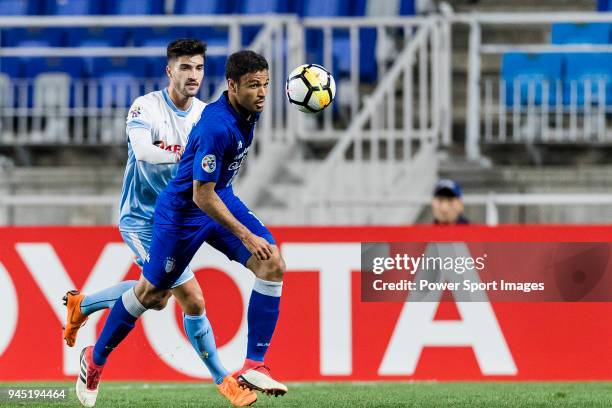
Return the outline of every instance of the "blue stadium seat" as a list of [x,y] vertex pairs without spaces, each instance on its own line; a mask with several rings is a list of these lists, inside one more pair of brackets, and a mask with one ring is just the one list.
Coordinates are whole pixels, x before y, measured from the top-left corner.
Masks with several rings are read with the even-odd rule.
[[132,29],[132,37],[134,46],[161,46],[165,47],[172,41],[179,38],[185,38],[190,37],[190,31],[186,28],[160,27],[140,27]]
[[225,65],[227,60],[227,56],[211,56],[206,58],[205,67],[205,73],[206,77],[217,79],[224,78],[225,74]]
[[[506,82],[506,104],[510,106],[514,104],[514,89],[515,81],[519,87],[519,98],[517,102],[523,105],[528,103],[528,91],[531,83],[534,88],[534,104],[539,105],[544,101],[554,105],[556,101],[555,85],[558,80],[562,79],[563,55],[554,53],[542,54],[512,53],[507,53],[502,56],[502,77]],[[549,83],[549,88],[548,95],[542,95],[542,85],[545,80]]]
[[175,0],[174,13],[177,14],[227,14],[231,12],[231,2],[227,0],[208,0],[204,1],[200,0]]
[[129,15],[147,15],[164,14],[164,0],[113,0],[104,3],[106,7],[105,12],[106,14]]
[[300,0],[297,6],[297,12],[300,16],[305,17],[346,16],[350,15],[351,8],[348,0]]
[[243,14],[255,14],[278,13],[286,13],[290,12],[289,3],[287,0],[241,0],[237,2],[236,12]]
[[32,58],[26,58],[22,59],[23,68],[25,77],[33,78],[42,73],[65,73],[73,78],[81,78],[85,75],[84,62],[82,58],[74,57],[64,57],[60,58],[56,57],[50,57],[46,58],[42,57],[34,57]]
[[70,46],[79,46],[83,47],[92,46],[122,46],[127,43],[129,31],[125,28],[105,27],[106,28],[94,27],[88,28],[72,28],[67,31],[67,44]]
[[23,77],[24,73],[22,67],[22,62],[21,58],[13,57],[0,57],[0,72],[5,74],[11,78],[19,78]]
[[[359,59],[360,81],[370,83],[375,82],[377,78],[376,43],[376,29],[372,28],[362,28],[359,32]],[[334,37],[333,45],[334,75],[347,76],[350,74],[351,61],[350,46],[350,39],[348,33],[344,33]]]
[[227,28],[223,27],[205,27],[203,28],[194,28],[189,31],[190,37],[196,38],[201,40],[209,46],[218,46],[225,47],[229,46],[229,33]]
[[610,11],[611,7],[610,8],[611,3],[610,0],[597,0],[597,10],[600,11]]
[[40,3],[36,0],[0,0],[0,16],[8,16],[31,15],[35,15],[40,14]]
[[112,74],[128,74],[133,76],[136,78],[145,78],[147,75],[147,58],[143,57],[118,57],[114,58],[102,57],[94,58],[93,69],[88,76],[96,78],[108,76]]
[[[401,0],[400,8],[400,12],[399,14],[403,16],[410,15],[415,15],[416,13],[416,7],[415,5],[416,1],[414,0]],[[369,0],[372,1],[374,0]]]
[[65,30],[61,28],[10,28],[12,29],[2,30],[1,34],[2,46],[60,46],[64,45],[66,41]]
[[599,97],[599,82],[602,82],[606,105],[612,105],[612,55],[603,53],[571,53],[565,55],[566,67],[566,73],[564,83],[564,104],[570,104],[571,100],[571,85],[572,81],[576,81],[576,104],[583,105],[585,100],[586,80],[591,80],[591,103],[596,104]]
[[44,13],[51,15],[98,15],[103,13],[102,2],[92,0],[45,0],[45,4],[43,5]]
[[[235,12],[242,14],[263,14],[276,13],[281,14],[290,12],[289,3],[287,0],[240,0],[236,5]],[[247,26],[242,28],[242,41],[245,46],[249,45],[253,40],[261,28],[261,26]]]
[[[101,85],[98,94],[98,106],[111,106],[128,107],[135,98],[144,92],[141,86],[136,86],[140,80],[148,76],[148,59],[144,57],[132,57],[124,58],[120,57],[118,58],[95,58],[93,64],[93,69],[89,76],[100,79]],[[124,90],[127,92],[120,92]]]
[[581,43],[602,44],[606,44],[610,41],[611,25],[606,23],[591,23],[587,24],[565,23],[552,24],[551,37],[551,42],[554,44],[574,44]]
[[167,66],[167,61],[166,57],[152,57],[147,59],[147,78],[162,78],[166,77],[165,67]]

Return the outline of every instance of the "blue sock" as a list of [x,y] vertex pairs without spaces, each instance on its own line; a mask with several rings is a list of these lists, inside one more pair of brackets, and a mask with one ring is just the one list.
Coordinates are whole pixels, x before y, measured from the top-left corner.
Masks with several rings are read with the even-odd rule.
[[127,280],[119,283],[92,294],[84,297],[80,305],[82,314],[89,315],[100,310],[112,307],[118,298],[126,291],[132,288],[137,282],[136,280]]
[[104,365],[109,355],[129,333],[134,327],[136,321],[140,315],[146,311],[144,307],[137,299],[133,289],[129,289],[116,302],[109,315],[106,321],[102,331],[94,347],[93,354],[93,360],[96,365]]
[[263,362],[275,329],[279,314],[279,308],[282,289],[282,282],[276,282],[266,281],[257,278],[250,298],[247,315],[248,329],[247,354],[247,359]]
[[185,331],[192,345],[202,360],[209,370],[216,384],[221,384],[223,380],[229,373],[222,364],[219,358],[213,332],[212,327],[206,315],[199,316],[184,315],[183,323]]

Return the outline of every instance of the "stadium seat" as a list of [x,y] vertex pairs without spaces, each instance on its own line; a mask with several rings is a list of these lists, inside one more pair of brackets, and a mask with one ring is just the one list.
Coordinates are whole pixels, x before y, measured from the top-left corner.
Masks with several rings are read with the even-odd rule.
[[205,64],[205,73],[206,77],[211,79],[214,83],[220,80],[225,77],[225,68],[227,57],[225,56],[211,56],[207,58]]
[[[376,29],[372,28],[363,28],[359,30],[359,61],[360,81],[370,83],[375,81],[377,77],[376,42]],[[343,32],[334,38],[333,45],[333,52],[332,52],[334,63],[333,70],[335,75],[346,76],[350,74],[351,61],[350,46],[350,39],[348,33]]]
[[22,67],[22,59],[15,57],[0,57],[0,73],[6,74],[9,78],[19,78],[23,77],[24,73]]
[[190,37],[190,31],[186,28],[162,27],[136,27],[132,29],[132,35],[133,45],[138,47],[141,46],[161,46],[166,47],[168,43],[176,39]]
[[40,14],[39,6],[39,2],[35,0],[0,0],[0,16],[8,16],[31,15],[35,15]]
[[[40,96],[38,97],[39,101],[37,102],[36,99],[40,92],[37,93],[36,86],[39,82],[35,80],[40,77],[57,77],[68,78],[68,80],[62,80],[62,89],[68,87],[69,79],[78,79],[84,77],[84,63],[83,59],[76,57],[65,57],[61,58],[55,57],[35,57],[31,58],[26,58],[22,59],[23,68],[25,77],[34,79],[35,89],[28,89],[28,107],[33,107],[33,102],[40,103]],[[68,94],[69,90],[65,89],[61,94]],[[46,87],[50,81],[43,81]],[[69,102],[73,105],[73,99]]]
[[33,78],[42,73],[64,73],[73,78],[82,78],[85,73],[83,59],[76,57],[46,57],[34,57],[32,58],[26,58],[22,59],[23,68],[25,77],[29,78]]
[[204,27],[202,28],[194,28],[189,31],[189,35],[194,38],[200,39],[209,46],[229,47],[229,32],[228,28],[224,27]]
[[[106,14],[129,15],[147,15],[164,14],[164,0],[113,0],[113,1],[104,2],[106,7],[105,12]],[[206,4],[206,1],[202,2]]]
[[104,57],[94,58],[93,71],[89,72],[89,76],[94,78],[108,76],[112,74],[128,74],[133,76],[136,78],[145,78],[147,73],[147,57],[120,57],[112,58]]
[[346,16],[350,15],[351,8],[348,0],[301,0],[297,6],[297,13],[302,17],[321,17]]
[[174,14],[227,14],[231,12],[231,2],[227,0],[208,0],[204,1],[200,0],[176,0],[174,7]]
[[122,46],[127,43],[129,31],[125,28],[118,27],[120,28],[107,27],[103,28],[97,27],[91,27],[87,28],[72,28],[67,31],[67,44],[70,46],[79,46],[83,47],[88,46]]
[[576,44],[581,43],[602,44],[606,44],[610,41],[611,25],[606,23],[591,23],[587,24],[565,23],[552,24],[551,37],[551,42],[554,44]]
[[165,78],[166,74],[165,69],[167,65],[167,61],[166,57],[152,57],[147,59],[146,76],[148,78],[154,78],[156,79],[161,78]]
[[278,13],[286,13],[290,12],[289,3],[287,0],[241,0],[237,2],[236,12],[242,14],[255,14]]
[[566,67],[566,72],[564,80],[564,104],[570,104],[571,100],[571,82],[576,81],[576,102],[579,106],[584,105],[586,85],[584,81],[591,80],[591,103],[597,104],[599,96],[599,83],[602,82],[606,105],[612,105],[612,55],[600,53],[571,53],[565,55]]
[[95,58],[93,64],[93,70],[90,74],[91,77],[100,79],[101,86],[98,94],[98,106],[112,106],[127,107],[142,91],[140,81],[148,76],[148,58],[144,57],[130,57],[126,58],[121,57],[117,58]]
[[54,15],[98,15],[103,13],[102,2],[91,0],[45,0],[45,3],[43,7],[45,14]]
[[597,0],[597,10],[600,11],[610,11],[610,7],[611,3],[610,0]]
[[66,40],[65,29],[59,28],[10,28],[12,29],[2,30],[1,34],[2,46],[10,47],[17,46],[61,46],[65,44]]
[[[543,54],[511,53],[507,53],[502,56],[502,77],[506,84],[506,104],[510,106],[514,105],[514,88],[515,82],[519,87],[519,97],[517,102],[522,105],[529,104],[529,89],[530,85],[534,87],[534,95],[533,104],[540,105],[544,101],[554,105],[556,101],[555,85],[557,81],[562,79],[562,74],[563,58],[562,54],[551,53]],[[548,95],[542,95],[542,85],[546,81],[549,85]]]
[[[290,12],[289,3],[287,0],[241,0],[237,2],[235,12],[242,14],[263,14],[276,13],[281,14]],[[248,46],[254,39],[261,28],[261,26],[247,26],[242,28],[242,42],[244,46]]]

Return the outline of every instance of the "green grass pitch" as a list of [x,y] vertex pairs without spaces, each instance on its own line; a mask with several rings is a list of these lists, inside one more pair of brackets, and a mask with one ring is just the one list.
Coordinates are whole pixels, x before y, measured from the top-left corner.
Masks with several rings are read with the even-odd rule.
[[[422,382],[408,383],[386,382],[382,383],[289,383],[289,393],[284,397],[275,398],[259,394],[255,407],[390,407],[471,407],[612,407],[612,382],[456,382],[452,383]],[[170,383],[110,382],[102,382],[96,407],[128,408],[231,407],[217,392],[210,383]],[[43,382],[25,383],[0,383],[3,394],[0,398],[0,407],[80,407],[73,390],[73,383]],[[66,402],[45,402],[41,400],[21,402],[7,399],[7,388],[32,387],[69,387],[70,394]]]

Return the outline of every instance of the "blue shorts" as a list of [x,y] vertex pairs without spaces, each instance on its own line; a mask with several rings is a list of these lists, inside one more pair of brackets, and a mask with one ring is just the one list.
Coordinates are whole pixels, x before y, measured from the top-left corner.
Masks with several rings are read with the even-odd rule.
[[[252,255],[240,240],[235,235],[201,211],[197,216],[183,216],[167,204],[162,203],[158,200],[155,212],[155,221],[148,261],[144,263],[143,273],[146,279],[159,288],[166,289],[173,286],[202,244],[206,242],[216,249],[223,253],[231,260],[236,261],[246,266],[247,261]],[[267,240],[273,246],[275,242],[267,227],[233,194],[229,197],[224,197],[223,201],[234,216],[239,221],[254,234]]]
[[[124,241],[136,255],[135,263],[142,269],[145,261],[149,257],[148,253],[150,248],[153,232],[152,226],[150,229],[137,231],[138,232],[120,230],[120,232]],[[177,287],[188,281],[194,277],[194,273],[189,266],[186,266],[181,274],[171,288]]]

